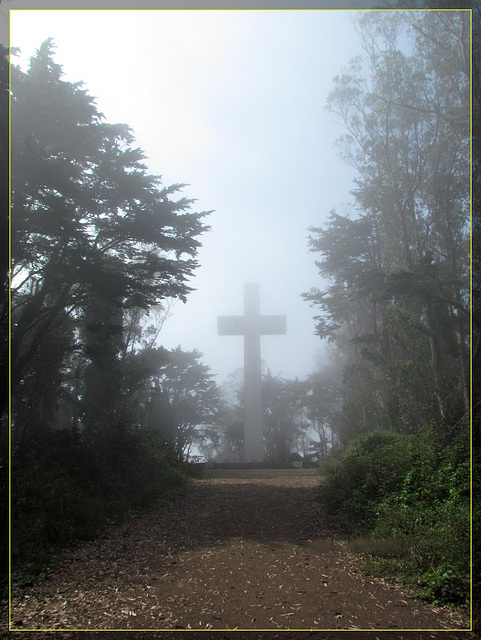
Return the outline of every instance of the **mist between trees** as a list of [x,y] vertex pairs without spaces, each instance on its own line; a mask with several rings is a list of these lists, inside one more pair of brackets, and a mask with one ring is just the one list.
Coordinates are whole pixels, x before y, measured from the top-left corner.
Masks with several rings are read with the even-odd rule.
[[[330,341],[331,362],[304,380],[285,380],[266,371],[263,379],[264,433],[268,461],[292,464],[293,453],[312,462],[329,461],[327,488],[322,495],[329,516],[348,531],[399,539],[405,563],[394,570],[418,577],[427,597],[465,602],[469,584],[470,232],[470,33],[468,12],[367,12],[356,21],[363,42],[363,54],[335,79],[327,106],[346,128],[339,145],[343,158],[357,169],[351,211],[332,211],[326,225],[310,230],[309,248],[318,266],[321,285],[302,295],[316,310],[317,335]],[[220,390],[198,351],[162,348],[162,324],[173,300],[187,300],[201,236],[208,231],[208,212],[191,212],[192,202],[180,196],[183,185],[164,186],[158,176],[152,176],[128,126],[106,123],[83,84],[64,81],[51,40],[42,44],[25,73],[11,61],[12,133],[11,410],[13,559],[20,585],[55,548],[76,539],[92,537],[103,522],[178,494],[187,486],[185,463],[196,449],[207,458],[242,458],[242,379],[237,374]],[[8,67],[3,49],[2,88],[6,97]],[[418,541],[435,531],[421,550]]]

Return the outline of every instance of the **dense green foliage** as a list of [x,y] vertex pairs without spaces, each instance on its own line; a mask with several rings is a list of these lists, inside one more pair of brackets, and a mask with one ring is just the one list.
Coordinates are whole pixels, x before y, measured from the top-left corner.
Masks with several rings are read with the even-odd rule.
[[346,529],[353,528],[357,531],[369,530],[377,518],[379,505],[385,497],[399,489],[410,468],[414,457],[412,451],[413,439],[407,436],[401,437],[389,432],[373,432],[354,442],[330,469],[330,481],[323,491],[322,499],[329,514],[335,515],[338,522]]
[[[473,540],[473,556],[472,563],[473,585],[473,595],[475,619],[477,628],[481,628],[481,551],[479,543],[481,539],[481,451],[479,447],[475,447],[473,451],[473,483],[472,487],[473,493],[473,507],[472,518]],[[480,420],[479,413],[475,419]],[[476,428],[480,427],[479,422]]]
[[390,432],[372,432],[355,441],[327,472],[327,479],[320,495],[327,517],[344,532],[348,532],[353,538],[353,549],[364,554],[367,569],[382,576],[401,577],[429,600],[464,604],[469,597],[470,577],[470,540],[469,536],[470,494],[469,438],[467,433],[460,434],[452,442],[442,445],[434,439],[431,429],[417,435],[397,435]]
[[116,409],[114,416],[106,416],[96,426],[95,432],[84,435],[74,431],[63,430],[48,432],[36,445],[35,450],[16,460],[12,488],[12,559],[14,584],[21,585],[35,576],[64,545],[95,537],[104,526],[120,520],[145,508],[180,495],[187,486],[187,478],[176,466],[172,452],[159,437],[135,426],[129,406]]

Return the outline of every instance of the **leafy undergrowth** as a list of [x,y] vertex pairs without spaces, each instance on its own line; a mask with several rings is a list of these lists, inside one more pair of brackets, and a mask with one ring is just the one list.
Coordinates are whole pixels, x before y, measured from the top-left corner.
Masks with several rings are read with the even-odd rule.
[[12,488],[12,582],[14,590],[20,590],[42,580],[54,569],[58,556],[67,547],[75,546],[78,542],[95,539],[105,527],[122,521],[182,495],[189,484],[188,469],[179,467],[171,453],[156,436],[123,423],[113,421],[87,436],[69,430],[46,433],[33,454],[13,459]]
[[427,430],[422,435],[411,436],[382,432],[373,432],[359,439],[327,469],[328,478],[321,491],[321,501],[328,518],[351,536],[351,548],[363,556],[363,569],[372,575],[400,579],[420,596],[434,603],[463,605],[468,601],[470,588],[470,483],[469,442],[466,434],[461,434],[447,442],[440,442]]

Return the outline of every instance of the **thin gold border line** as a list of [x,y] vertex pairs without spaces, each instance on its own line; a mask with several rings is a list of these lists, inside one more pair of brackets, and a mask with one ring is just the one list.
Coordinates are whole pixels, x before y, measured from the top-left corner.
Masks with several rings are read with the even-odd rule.
[[8,398],[8,438],[9,460],[9,489],[8,493],[9,509],[8,534],[8,547],[9,551],[8,562],[9,566],[8,587],[9,596],[8,615],[8,624],[10,630],[12,619],[12,524],[11,520],[12,506],[12,442],[11,423],[12,397],[11,390],[12,386],[11,369],[11,352],[12,348],[11,339],[12,320],[11,311],[12,258],[11,235],[11,210],[12,200],[11,177],[11,159],[12,153],[11,130],[11,99],[12,95],[11,88],[11,55],[10,42],[11,32],[10,9],[9,12],[9,26],[8,53],[8,108],[9,112],[8,133],[8,170],[9,172],[8,183],[9,194],[8,199],[8,225],[9,231],[8,244],[9,242],[8,251],[9,262],[8,273],[8,307],[9,311],[8,324],[8,355],[9,369]]
[[446,629],[442,628],[418,629],[406,628],[408,629],[393,627],[384,629],[372,628],[337,628],[333,629],[329,628],[284,628],[280,627],[266,628],[252,628],[241,629],[237,627],[229,628],[184,628],[180,629],[160,628],[129,628],[125,629],[97,628],[73,628],[55,627],[53,628],[22,628],[8,629],[13,632],[41,633],[50,632],[65,633],[82,632],[101,633],[108,632],[122,633],[135,632],[148,632],[152,633],[163,632],[171,633],[196,632],[264,632],[275,632],[279,633],[286,632],[327,632],[331,633],[336,632],[340,633],[351,632],[368,632],[372,633],[385,632],[423,632],[443,633],[464,632],[468,633],[472,631],[471,627],[459,627]]
[[473,627],[473,538],[473,393],[474,389],[473,378],[473,11],[469,8],[470,14],[470,123],[470,220],[471,224],[470,245],[470,350],[469,348],[470,356],[470,631]]
[[472,14],[472,9],[462,8],[427,9],[379,8],[343,8],[339,9],[333,8],[315,8],[311,7],[287,8],[277,8],[273,7],[267,8],[260,7],[256,8],[228,7],[220,8],[199,8],[193,7],[175,8],[171,7],[161,8],[104,8],[100,7],[94,8],[70,8],[66,7],[53,9],[32,7],[33,8],[15,8],[9,9],[9,12],[67,12],[71,11],[92,12],[109,12],[113,11],[120,12],[129,12],[133,11],[140,12],[158,12],[162,11],[193,12],[210,12],[214,11],[221,12],[230,12],[234,11],[241,12],[299,12],[303,11],[308,12],[348,12],[353,13],[376,12],[405,12],[403,13],[422,12],[428,13],[435,12],[468,12]]

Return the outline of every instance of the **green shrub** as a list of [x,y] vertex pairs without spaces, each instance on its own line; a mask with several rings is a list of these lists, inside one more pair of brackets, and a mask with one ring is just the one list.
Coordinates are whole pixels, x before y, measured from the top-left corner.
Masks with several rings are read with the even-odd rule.
[[173,453],[158,436],[147,432],[135,424],[128,412],[117,411],[114,415],[98,424],[92,431],[82,434],[71,431],[46,431],[28,454],[14,455],[12,469],[12,562],[14,569],[14,579],[20,584],[30,581],[32,575],[37,575],[61,548],[76,541],[95,538],[101,527],[125,517],[129,512],[143,510],[156,503],[167,501],[180,495],[187,487],[189,480],[174,463]]
[[349,533],[364,536],[360,542],[353,543],[353,549],[363,552],[366,567],[369,571],[387,576],[400,576],[423,596],[432,601],[462,604],[467,600],[469,592],[470,530],[470,481],[469,440],[466,433],[460,432],[447,443],[437,441],[430,429],[417,436],[402,436],[380,432],[368,434],[354,443],[339,460],[321,490],[321,499],[328,517]]
[[389,562],[383,561],[381,570],[397,574],[401,572],[406,582],[420,590],[420,594],[432,601],[436,601],[463,604],[468,597],[470,577],[469,572],[470,543],[469,536],[469,501],[456,502],[450,501],[434,503],[429,509],[421,497],[418,503],[412,502],[408,505],[402,505],[393,497],[383,504],[380,517],[370,536],[372,540],[392,538],[396,540],[402,552],[397,562],[389,567]]
[[387,432],[372,432],[357,440],[346,452],[330,472],[321,492],[321,500],[327,516],[349,532],[361,532],[369,530],[378,519],[379,505],[383,498],[399,488],[412,463],[415,454],[412,436],[402,436]]
[[[478,446],[473,448],[473,541],[477,542],[473,546],[473,560],[472,564],[473,586],[473,599],[474,607],[473,616],[475,629],[481,629],[481,549],[478,541],[481,539],[481,450],[478,442]],[[477,427],[479,430],[479,423],[481,419],[479,415],[475,419],[478,423]]]

